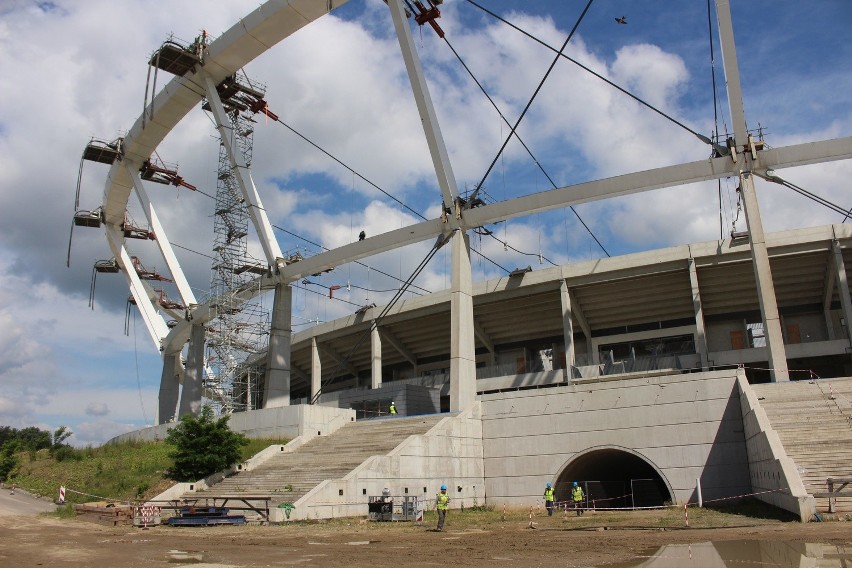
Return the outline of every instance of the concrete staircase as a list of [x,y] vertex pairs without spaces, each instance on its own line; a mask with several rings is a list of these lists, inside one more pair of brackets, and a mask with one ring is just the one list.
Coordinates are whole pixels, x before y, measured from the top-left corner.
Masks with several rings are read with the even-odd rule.
[[[820,379],[813,382],[805,381],[751,385],[763,407],[787,454],[795,463],[808,494],[822,493],[827,491],[826,479],[831,478],[841,478],[852,479],[852,378],[837,379]],[[837,511],[842,512],[852,512],[852,497],[837,498]],[[828,510],[828,498],[816,498],[817,511],[824,512]],[[852,491],[852,484],[845,489]]]
[[412,417],[398,417],[361,421],[349,423],[330,435],[316,437],[292,452],[280,452],[252,470],[239,472],[206,489],[185,494],[183,498],[193,500],[234,498],[244,496],[269,496],[271,509],[284,502],[294,503],[324,480],[342,478],[373,455],[386,455],[411,435],[424,434],[448,415],[437,414]]

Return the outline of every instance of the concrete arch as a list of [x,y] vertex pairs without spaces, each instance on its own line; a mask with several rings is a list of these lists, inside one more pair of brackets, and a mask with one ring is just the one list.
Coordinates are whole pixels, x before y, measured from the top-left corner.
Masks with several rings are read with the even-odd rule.
[[573,482],[579,482],[584,489],[590,507],[636,507],[659,506],[675,500],[672,486],[666,477],[653,462],[643,455],[631,449],[613,445],[603,445],[590,448],[576,454],[561,467],[556,477],[556,499],[560,501],[569,500]]

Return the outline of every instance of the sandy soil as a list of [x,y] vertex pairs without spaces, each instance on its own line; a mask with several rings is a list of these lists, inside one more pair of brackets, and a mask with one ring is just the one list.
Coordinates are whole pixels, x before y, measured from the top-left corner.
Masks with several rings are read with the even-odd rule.
[[[499,566],[550,567],[585,567],[630,560],[665,544],[736,540],[793,541],[851,546],[852,542],[852,523],[843,521],[806,524],[743,518],[702,519],[700,514],[692,512],[693,528],[685,528],[675,515],[664,519],[658,515],[642,513],[617,514],[595,513],[582,517],[538,516],[534,518],[535,528],[530,530],[528,515],[511,511],[504,521],[499,514],[463,515],[450,511],[444,532],[435,532],[431,524],[418,526],[410,523],[375,523],[357,519],[276,526],[181,528],[162,526],[151,528],[109,527],[74,519],[27,515],[0,516],[0,565],[12,567],[47,566],[70,567],[138,567],[191,565],[210,568],[301,565],[352,568],[401,565],[486,567]],[[709,521],[737,526],[695,528]]]

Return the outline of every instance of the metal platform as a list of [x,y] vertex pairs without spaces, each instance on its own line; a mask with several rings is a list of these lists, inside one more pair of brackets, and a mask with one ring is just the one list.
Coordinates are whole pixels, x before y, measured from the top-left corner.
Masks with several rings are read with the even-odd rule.
[[179,45],[173,42],[166,42],[150,57],[149,64],[170,73],[181,77],[194,68],[201,61],[197,55],[190,50]]
[[203,526],[226,525],[246,525],[246,517],[243,515],[229,515],[230,508],[226,507],[197,507],[192,506],[181,508],[178,512],[179,516],[171,517],[165,523],[172,526]]

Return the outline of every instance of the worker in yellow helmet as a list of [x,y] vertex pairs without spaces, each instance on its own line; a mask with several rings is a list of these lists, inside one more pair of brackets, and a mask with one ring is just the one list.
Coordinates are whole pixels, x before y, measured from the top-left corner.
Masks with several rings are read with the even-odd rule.
[[583,501],[585,497],[582,487],[578,483],[577,481],[574,481],[571,495],[572,497],[573,505],[576,511],[577,516],[581,516],[583,513]]
[[546,482],[546,488],[544,492],[545,507],[548,513],[548,516],[552,516],[554,508],[554,492],[551,482]]
[[442,531],[446,516],[447,511],[449,507],[449,503],[450,499],[447,493],[447,486],[443,483],[440,488],[440,492],[436,496],[436,508],[438,515],[438,521],[436,531],[441,532]]

